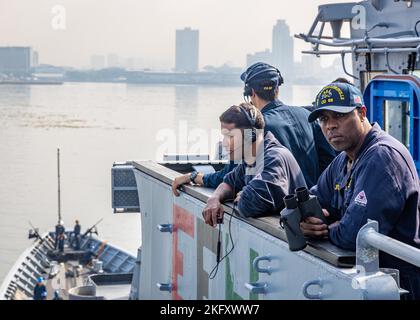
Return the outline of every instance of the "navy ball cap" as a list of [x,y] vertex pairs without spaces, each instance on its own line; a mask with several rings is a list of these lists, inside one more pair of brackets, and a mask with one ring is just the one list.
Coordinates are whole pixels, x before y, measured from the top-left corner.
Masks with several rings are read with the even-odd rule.
[[326,110],[341,113],[348,113],[359,107],[364,106],[363,96],[359,89],[353,85],[346,83],[337,82],[329,84],[322,89],[318,94],[316,98],[314,111],[309,115],[308,119],[309,123],[315,121],[321,114],[323,110]]
[[280,71],[276,68],[266,63],[259,62],[250,66],[246,71],[241,74],[241,80],[247,85],[254,88],[259,88],[259,86],[263,85],[270,81],[274,87],[280,86],[283,82]]

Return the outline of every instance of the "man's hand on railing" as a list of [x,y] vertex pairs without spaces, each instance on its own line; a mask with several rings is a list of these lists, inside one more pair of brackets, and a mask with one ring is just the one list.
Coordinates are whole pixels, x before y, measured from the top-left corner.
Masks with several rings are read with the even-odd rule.
[[190,182],[190,178],[191,174],[190,173],[188,174],[182,175],[175,178],[172,184],[172,191],[175,196],[180,196],[180,194],[178,190],[179,187],[185,184],[189,184]]

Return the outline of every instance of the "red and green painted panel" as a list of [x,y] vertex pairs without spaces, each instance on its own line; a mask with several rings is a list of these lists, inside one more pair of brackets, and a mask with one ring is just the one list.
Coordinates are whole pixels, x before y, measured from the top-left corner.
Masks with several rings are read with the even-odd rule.
[[[219,272],[224,272],[225,276],[224,279],[218,277],[212,280],[210,280],[208,270],[205,270],[204,251],[209,252],[214,256],[214,263],[216,263],[218,229],[207,226],[203,219],[189,212],[180,206],[174,204],[173,209],[173,217],[174,231],[172,235],[172,247],[173,251],[172,262],[172,283],[173,287],[172,296],[173,299],[183,299],[179,292],[178,284],[180,277],[185,277],[185,264],[190,263],[197,264],[195,283],[197,295],[196,299],[211,299],[210,285],[210,281],[218,281],[224,288],[225,295],[224,299],[231,300],[258,299],[258,295],[250,293],[248,297],[243,297],[235,291],[234,286],[236,276],[229,256],[225,258],[219,267]],[[258,256],[258,252],[251,248],[249,250],[245,256],[249,269],[249,278],[245,281],[256,282],[260,279],[257,271],[252,268],[252,261]],[[179,247],[179,241],[180,231],[193,241],[187,243],[192,243],[191,248],[182,248],[183,253],[187,250],[196,250],[194,255],[190,255],[196,261],[186,261],[184,255]],[[225,239],[225,251],[222,256],[229,250],[231,245],[228,233],[222,233],[222,239]],[[190,280],[192,275],[187,275]],[[190,286],[194,286],[193,282]]]

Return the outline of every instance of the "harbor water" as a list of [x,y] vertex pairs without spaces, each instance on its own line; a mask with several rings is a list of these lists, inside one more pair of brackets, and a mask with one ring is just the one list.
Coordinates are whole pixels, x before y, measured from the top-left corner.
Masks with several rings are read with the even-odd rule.
[[[158,160],[165,139],[174,140],[183,133],[216,131],[219,127],[218,117],[228,107],[243,101],[241,87],[145,85],[107,83],[66,83],[60,86],[38,85],[34,86],[20,85],[0,85],[0,282],[4,278],[16,259],[31,242],[27,237],[30,221],[39,228],[40,234],[52,229],[57,221],[57,171],[56,148],[60,146],[61,162],[61,211],[66,228],[73,228],[74,220],[79,218],[83,231],[103,217],[102,223],[98,226],[99,235],[102,239],[134,254],[141,243],[140,216],[134,213],[114,215],[111,206],[111,168],[114,161],[149,159]],[[321,86],[291,86],[281,87],[280,98],[283,102],[296,105],[310,105]],[[197,150],[190,147],[195,141],[188,141],[185,145],[177,141],[175,147],[167,152],[188,152]],[[208,146],[213,148],[213,141],[209,141]],[[204,147],[198,151],[210,152]]]

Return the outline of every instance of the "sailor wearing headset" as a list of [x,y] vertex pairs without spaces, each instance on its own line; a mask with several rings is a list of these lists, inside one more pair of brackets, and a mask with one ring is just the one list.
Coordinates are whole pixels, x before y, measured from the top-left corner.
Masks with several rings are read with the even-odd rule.
[[[319,126],[318,122],[308,123],[307,119],[310,112],[302,107],[294,107],[283,104],[278,98],[279,94],[279,88],[283,83],[283,79],[279,70],[272,66],[265,63],[255,63],[246,70],[240,77],[244,82],[244,98],[261,111],[265,124],[264,132],[270,131],[279,142],[285,147],[290,150],[301,168],[307,184],[310,187],[316,184],[318,177],[334,158],[336,153],[325,139]],[[231,158],[229,162],[222,170],[214,173],[204,174],[196,171],[179,176],[175,179],[172,185],[173,192],[175,196],[179,196],[178,188],[182,185],[192,183],[206,187],[217,188],[219,184],[223,182],[225,175],[233,170],[237,166]]]
[[245,217],[255,217],[270,214],[278,214],[283,207],[283,197],[293,192],[296,188],[306,186],[305,180],[301,170],[296,160],[290,151],[279,143],[272,133],[264,131],[264,120],[260,111],[255,107],[247,103],[243,103],[238,106],[232,106],[220,116],[221,128],[224,148],[228,151],[231,159],[238,163],[237,167],[225,176],[223,181],[208,200],[203,212],[204,221],[211,226],[215,227],[222,217],[224,212],[222,203],[230,199],[235,199],[239,214]]

